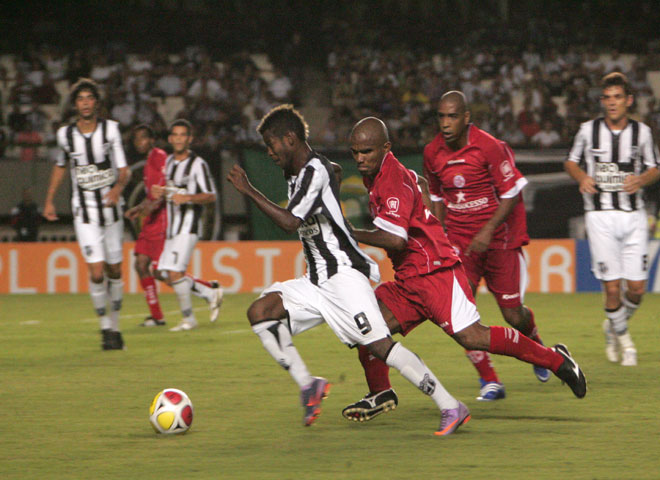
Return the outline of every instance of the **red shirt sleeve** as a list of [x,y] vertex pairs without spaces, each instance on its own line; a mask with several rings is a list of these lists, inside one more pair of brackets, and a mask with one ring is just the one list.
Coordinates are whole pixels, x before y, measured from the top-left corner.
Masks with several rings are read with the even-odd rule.
[[511,148],[505,142],[493,139],[492,141],[487,142],[484,148],[484,156],[487,162],[490,173],[493,179],[493,183],[499,196],[507,192],[515,187],[518,180],[524,176],[521,173],[516,167],[514,154]]
[[408,232],[414,205],[414,187],[411,175],[399,170],[392,169],[387,171],[387,175],[380,175],[376,184],[376,190],[373,199],[374,225],[381,229],[398,236],[407,239]]

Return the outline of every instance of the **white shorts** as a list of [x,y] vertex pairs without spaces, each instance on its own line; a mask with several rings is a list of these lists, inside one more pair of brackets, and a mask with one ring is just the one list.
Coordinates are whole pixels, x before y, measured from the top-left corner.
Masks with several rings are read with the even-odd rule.
[[596,278],[602,281],[608,281],[622,279],[637,281],[648,279],[648,230],[646,212],[642,210],[632,212],[616,211],[591,211],[585,213],[585,221],[592,261],[592,270]]
[[86,263],[93,263],[104,262],[108,264],[118,264],[122,262],[123,254],[122,242],[123,240],[123,218],[109,225],[103,226],[88,223],[84,223],[74,218],[74,227],[76,235],[81,251]]
[[287,311],[290,331],[295,335],[312,328],[325,321],[343,343],[352,347],[357,344],[366,345],[389,336],[390,332],[380,311],[370,282],[363,274],[351,268],[341,270],[317,287],[306,277],[275,283],[265,290],[261,296],[276,292],[280,294],[284,307]]
[[163,250],[158,261],[158,270],[174,271],[179,272],[185,272],[189,263],[194,249],[198,239],[198,235],[189,233],[180,233],[172,238],[165,240]]

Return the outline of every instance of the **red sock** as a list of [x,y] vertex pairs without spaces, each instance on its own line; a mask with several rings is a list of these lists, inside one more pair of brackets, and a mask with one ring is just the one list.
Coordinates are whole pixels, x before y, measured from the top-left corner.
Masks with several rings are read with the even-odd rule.
[[498,377],[493,367],[489,353],[484,351],[471,350],[465,350],[467,356],[479,374],[480,378],[486,383],[490,383],[494,382],[499,383]]
[[555,373],[565,358],[549,348],[545,347],[523,335],[518,331],[512,328],[497,326],[490,326],[490,345],[489,352],[514,357],[525,362],[550,369]]
[[370,393],[375,393],[387,390],[391,388],[391,385],[389,379],[389,366],[384,362],[373,356],[365,346],[359,344],[358,349],[358,356],[365,372],[365,376],[369,387]]
[[209,288],[213,288],[213,285],[209,282],[208,281],[196,278],[189,274],[185,275],[190,278],[195,282],[199,283]]
[[535,317],[532,309],[527,306],[523,305],[523,309],[529,311],[529,315],[526,331],[520,330],[524,335],[542,345],[544,345],[538,333],[538,329],[535,323]]
[[140,281],[142,287],[145,293],[145,297],[152,317],[157,320],[162,320],[163,314],[160,306],[156,288],[155,280],[153,276],[148,276],[150,277],[141,278]]

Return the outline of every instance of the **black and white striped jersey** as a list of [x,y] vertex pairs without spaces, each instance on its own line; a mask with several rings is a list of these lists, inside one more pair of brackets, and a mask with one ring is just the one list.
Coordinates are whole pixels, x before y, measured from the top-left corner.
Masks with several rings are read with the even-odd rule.
[[121,197],[118,205],[106,208],[103,204],[103,198],[117,182],[119,168],[127,167],[121,136],[117,122],[98,118],[95,131],[88,134],[82,134],[75,123],[60,127],[57,132],[57,140],[60,150],[56,160],[57,166],[64,167],[69,161],[72,181],[72,210],[76,221],[104,226],[122,219],[122,209],[123,201]]
[[[174,193],[179,193],[195,195],[201,193],[216,193],[215,186],[210,174],[208,164],[190,150],[188,157],[181,161],[175,160],[173,154],[167,157],[165,168],[166,190],[166,199],[170,199]],[[202,222],[202,216],[204,205],[198,204],[186,204],[176,205],[168,200],[167,205],[167,238],[172,238],[180,233],[191,233],[201,236],[203,227]]]
[[287,179],[289,202],[287,208],[291,213],[303,221],[297,232],[302,243],[307,266],[307,274],[311,282],[316,285],[332,277],[342,267],[354,268],[373,281],[379,281],[380,276],[377,264],[360,249],[342,213],[339,197],[339,187],[330,162],[324,157],[312,151],[307,162],[297,176]]
[[604,118],[597,118],[581,125],[568,156],[568,160],[579,163],[588,175],[595,179],[597,194],[583,193],[585,211],[611,210],[634,211],[644,207],[643,195],[641,190],[631,195],[622,191],[625,177],[632,174],[639,175],[649,168],[657,167],[658,151],[653,139],[651,129],[643,123],[630,119],[626,127],[618,132],[610,130]]

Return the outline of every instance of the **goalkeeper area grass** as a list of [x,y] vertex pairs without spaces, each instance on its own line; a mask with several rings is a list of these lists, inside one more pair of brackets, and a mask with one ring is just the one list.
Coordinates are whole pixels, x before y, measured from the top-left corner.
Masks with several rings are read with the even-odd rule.
[[[217,323],[208,323],[208,310],[199,300],[195,305],[199,328],[188,332],[168,332],[180,319],[174,295],[160,296],[168,327],[143,328],[138,326],[148,312],[142,295],[125,296],[121,324],[127,351],[101,351],[98,327],[89,296],[81,295],[0,296],[0,479],[15,479],[327,479],[496,478],[657,479],[660,471],[659,449],[660,373],[660,296],[648,294],[629,326],[638,351],[638,367],[624,367],[606,361],[601,323],[604,317],[601,294],[528,294],[525,302],[534,310],[544,344],[565,343],[586,374],[589,389],[586,398],[579,400],[554,376],[544,385],[533,376],[532,366],[507,357],[493,356],[494,364],[508,395],[503,401],[478,403],[479,379],[460,346],[428,321],[402,340],[405,345],[423,358],[450,392],[469,406],[473,419],[448,438],[433,436],[441,417],[433,402],[392,369],[391,379],[400,401],[397,409],[363,424],[348,422],[340,415],[343,407],[361,398],[368,391],[356,351],[343,346],[325,324],[293,339],[313,375],[326,377],[333,384],[329,398],[324,401],[322,415],[311,428],[303,427],[298,388],[288,374],[273,361],[249,327],[245,313],[256,295],[227,295]],[[181,437],[155,434],[148,421],[148,407],[155,394],[168,386],[186,391],[194,405],[194,420],[190,431]],[[491,295],[480,294],[477,300],[484,324],[504,324]]]

